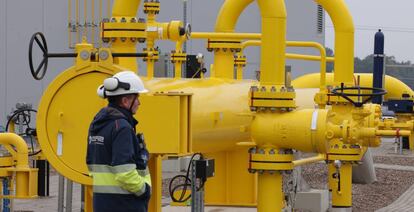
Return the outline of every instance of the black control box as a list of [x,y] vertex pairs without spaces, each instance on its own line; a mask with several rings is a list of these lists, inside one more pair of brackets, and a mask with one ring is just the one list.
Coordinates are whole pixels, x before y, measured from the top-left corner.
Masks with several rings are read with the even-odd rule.
[[196,178],[203,180],[201,181],[206,181],[208,177],[213,177],[215,173],[215,166],[214,159],[201,159],[195,161],[196,174]]

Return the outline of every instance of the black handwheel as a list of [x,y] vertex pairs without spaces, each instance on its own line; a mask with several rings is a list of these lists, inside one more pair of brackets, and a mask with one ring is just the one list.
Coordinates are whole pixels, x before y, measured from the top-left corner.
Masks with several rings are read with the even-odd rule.
[[[385,95],[387,93],[384,89],[371,87],[358,87],[360,86],[352,87],[344,87],[342,84],[341,87],[331,90],[331,94],[342,97],[347,100],[351,103],[356,107],[360,107],[364,104],[371,100],[373,97]],[[358,101],[356,102],[349,97],[358,97]],[[344,91],[357,91],[357,93],[347,93]],[[361,91],[372,91],[369,93],[361,93]],[[361,97],[367,97],[367,98],[361,101],[360,102]]]
[[[37,80],[42,80],[45,75],[47,69],[48,61],[48,50],[46,40],[42,32],[36,32],[36,33],[32,35],[29,45],[29,64],[31,73],[33,77]],[[39,65],[38,65],[36,69],[34,69],[33,62],[33,45],[35,41],[43,53],[43,58]]]

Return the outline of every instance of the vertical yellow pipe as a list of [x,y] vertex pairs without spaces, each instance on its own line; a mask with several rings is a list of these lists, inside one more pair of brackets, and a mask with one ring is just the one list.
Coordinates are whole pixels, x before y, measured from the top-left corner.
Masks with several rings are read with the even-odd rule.
[[[136,17],[140,1],[141,0],[116,0],[113,2],[112,13],[112,17],[116,19],[118,23],[123,16],[129,21],[131,17]],[[112,43],[112,48],[111,48],[113,52],[132,53],[136,53],[136,43],[131,41],[128,39],[124,42],[120,41],[120,39],[118,39]],[[115,64],[118,64],[134,72],[138,72],[138,67],[136,58],[115,58],[114,61]]]
[[[239,17],[242,12],[248,5],[255,0],[226,0],[221,8],[217,18],[215,28],[215,32],[234,32],[235,26]],[[234,64],[233,59],[234,61],[233,53],[229,51],[225,52],[221,51],[215,51],[214,54],[214,67],[215,71],[213,77],[233,79],[234,77]]]
[[286,29],[286,8],[283,0],[274,1],[272,0],[258,0],[259,7],[261,12],[262,20],[262,42],[260,68],[260,83],[264,85],[276,85],[281,87],[285,85],[285,71]]
[[90,185],[84,185],[84,198],[85,196],[84,204],[84,208],[85,212],[93,212],[93,187]]
[[257,211],[260,212],[281,211],[283,207],[283,201],[282,180],[282,176],[277,170],[275,174],[270,174],[266,172],[262,174],[258,174],[258,194]]
[[314,0],[319,4],[327,11],[332,20],[334,26],[335,34],[335,45],[334,49],[335,53],[334,76],[334,81],[335,85],[340,85],[340,83],[344,83],[347,85],[353,85],[354,59],[354,26],[352,17],[344,1],[345,0]]
[[[182,62],[180,61],[175,61],[174,68],[174,78],[178,79],[182,77]],[[182,52],[182,48],[183,40],[181,39],[176,42],[176,50],[177,54],[178,52]]]
[[347,207],[352,207],[352,164],[349,162],[344,162],[340,168],[339,171],[340,174],[338,179],[338,177],[335,178],[333,177],[336,172],[336,168],[334,166],[332,160],[329,164],[328,172],[329,180],[328,178],[330,190],[332,191],[332,207],[342,207],[340,208]]
[[[236,79],[238,80],[242,80],[243,78],[243,67],[241,65],[237,65],[236,68]],[[239,58],[242,56],[242,52],[238,52],[237,55]]]

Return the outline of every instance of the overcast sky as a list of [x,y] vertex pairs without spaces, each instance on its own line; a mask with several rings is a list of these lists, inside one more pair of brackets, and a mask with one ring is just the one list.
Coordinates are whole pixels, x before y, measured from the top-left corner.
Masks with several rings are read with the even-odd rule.
[[[414,0],[345,0],[353,17],[355,28],[355,56],[362,58],[373,53],[374,40],[374,36],[378,28],[381,28],[385,36],[385,54],[390,55],[394,55],[398,61],[405,60],[409,60],[414,63]],[[327,14],[326,23],[326,46],[333,48],[334,44],[334,34],[331,20]]]

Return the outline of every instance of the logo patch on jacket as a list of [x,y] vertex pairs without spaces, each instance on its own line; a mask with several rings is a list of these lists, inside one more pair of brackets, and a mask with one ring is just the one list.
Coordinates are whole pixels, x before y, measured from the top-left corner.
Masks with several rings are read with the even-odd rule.
[[102,136],[89,136],[89,144],[104,145],[104,137]]

